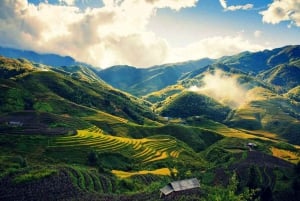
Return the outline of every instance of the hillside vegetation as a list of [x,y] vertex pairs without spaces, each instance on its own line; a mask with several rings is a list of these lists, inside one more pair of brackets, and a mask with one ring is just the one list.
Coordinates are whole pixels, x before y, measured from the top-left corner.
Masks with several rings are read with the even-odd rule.
[[[130,201],[135,200],[155,201],[162,200],[193,200],[197,201],[226,200],[257,200],[266,201],[299,200],[300,178],[299,170],[300,152],[300,122],[299,80],[296,73],[299,66],[299,46],[290,46],[256,53],[246,52],[236,55],[215,60],[206,59],[195,61],[157,66],[146,69],[124,66],[119,66],[100,71],[77,63],[66,66],[50,66],[34,63],[25,59],[0,58],[0,200],[45,200],[94,200]],[[190,178],[198,178],[201,184],[201,188],[176,193],[166,197],[160,197],[160,189],[170,182]],[[99,76],[104,76],[109,79],[103,81]],[[132,95],[143,96],[142,100]]]
[[[58,114],[66,114],[70,115],[85,116],[96,112],[92,110],[100,110],[115,115],[129,119],[134,122],[143,123],[145,117],[151,119],[155,118],[149,109],[145,106],[143,102],[134,97],[114,89],[95,77],[95,74],[88,74],[91,80],[80,77],[73,77],[73,73],[68,72],[50,68],[42,69],[26,61],[21,62],[17,60],[8,60],[15,65],[19,65],[22,67],[13,68],[13,72],[17,69],[31,69],[31,72],[21,72],[16,76],[11,75],[9,80],[5,79],[0,87],[2,92],[0,96],[0,102],[2,106],[0,112],[5,113],[26,110],[33,110],[41,112],[50,112]],[[2,62],[6,62],[5,58],[2,58]],[[6,69],[10,69],[5,65]]]

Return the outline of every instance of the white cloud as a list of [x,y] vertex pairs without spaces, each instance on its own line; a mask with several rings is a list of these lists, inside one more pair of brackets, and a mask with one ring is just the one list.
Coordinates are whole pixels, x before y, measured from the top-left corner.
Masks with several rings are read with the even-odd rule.
[[163,62],[165,60],[168,50],[168,45],[164,39],[159,38],[153,33],[146,30],[146,26],[151,18],[159,8],[170,8],[176,10],[187,7],[194,6],[197,0],[177,1],[179,0],[142,0],[138,1],[126,0],[103,0],[104,7],[98,8],[89,8],[82,10],[74,6],[74,0],[60,0],[60,4],[41,3],[38,5],[31,4],[26,0],[2,0],[0,3],[0,44],[4,46],[21,48],[34,50],[40,52],[51,52],[65,55],[69,55],[81,61],[87,62],[97,66],[107,67],[107,65],[124,64],[139,66],[144,67]]
[[241,10],[248,10],[253,8],[253,4],[247,4],[243,5],[240,5],[230,6],[225,9],[226,10],[232,11]]
[[217,101],[221,103],[229,106],[232,108],[236,108],[242,105],[247,101],[246,96],[247,90],[242,87],[238,82],[237,77],[226,75],[226,73],[220,70],[217,70],[213,73],[206,73],[202,80],[204,84],[202,87],[193,86],[188,90],[192,91],[209,96],[213,98]]
[[219,0],[219,1],[221,5],[224,9],[225,11],[229,11],[244,10],[248,10],[253,8],[253,4],[237,5],[228,6],[227,3],[227,1],[225,0]]
[[227,4],[226,0],[219,0],[222,7],[225,9],[227,8]]
[[295,26],[300,26],[300,0],[274,0],[273,3],[269,4],[269,6],[267,10],[260,12],[260,13],[263,17],[262,21],[266,23],[277,24],[283,21],[291,21],[291,23],[297,25]]
[[[28,3],[28,0],[2,0],[0,3],[0,44],[4,46],[28,49],[40,52],[48,52],[71,56],[80,61],[86,62],[96,66],[107,67],[112,65],[123,64],[132,65],[140,67],[144,67],[169,62],[183,61],[205,57],[216,58],[226,55],[231,55],[246,50],[254,51],[263,49],[263,46],[252,44],[241,36],[218,36],[204,39],[182,48],[176,48],[172,47],[162,38],[160,38],[146,28],[150,18],[156,14],[157,9],[162,8],[170,8],[176,10],[187,7],[194,6],[197,0],[187,0],[183,1],[173,0],[103,0],[104,7],[98,8],[88,8],[82,11],[77,7],[68,5],[75,1],[60,0],[65,4],[54,5],[47,3],[41,3],[38,5]],[[226,5],[226,1],[220,0]]]
[[60,0],[58,1],[62,4],[70,5],[70,6],[74,5],[76,0]]
[[245,39],[239,34],[236,36],[217,36],[204,39],[197,42],[189,45],[183,48],[172,49],[168,59],[169,62],[175,61],[179,62],[180,61],[193,60],[205,57],[214,58],[218,58],[222,56],[228,55],[232,55],[246,50],[251,51],[256,51],[260,50],[265,49],[265,47],[257,44],[254,44]]

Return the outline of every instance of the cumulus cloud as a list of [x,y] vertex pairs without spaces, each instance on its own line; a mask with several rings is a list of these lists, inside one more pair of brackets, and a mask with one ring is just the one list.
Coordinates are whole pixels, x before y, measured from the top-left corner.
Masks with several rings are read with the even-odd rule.
[[240,35],[235,36],[217,36],[203,39],[195,43],[189,45],[183,48],[172,49],[168,58],[168,62],[174,61],[178,61],[193,60],[206,57],[213,58],[218,58],[226,55],[228,56],[236,54],[246,50],[251,51],[258,51],[264,49],[264,46],[254,44],[249,41],[245,39]]
[[143,0],[139,1],[125,0],[103,0],[104,7],[98,8],[89,8],[82,10],[74,5],[75,0],[59,0],[60,4],[50,4],[46,2],[42,2],[37,5],[29,3],[28,0],[2,0],[0,3],[0,44],[4,46],[35,50],[39,52],[52,52],[64,55],[70,55],[78,60],[90,63],[97,66],[105,67],[117,64],[125,64],[143,67],[150,66],[162,62],[166,57],[169,48],[165,40],[157,37],[154,33],[146,30],[146,26],[151,18],[159,8],[167,8],[178,10],[182,8],[194,6],[197,0],[177,1],[179,0]]
[[300,0],[274,0],[270,5],[269,3],[268,9],[264,11],[260,12],[260,13],[263,17],[262,21],[266,23],[277,24],[283,21],[289,21],[296,26],[300,26]]
[[247,90],[240,86],[237,80],[237,77],[230,76],[220,70],[216,70],[215,72],[205,74],[203,81],[204,85],[201,87],[193,86],[188,90],[192,91],[209,96],[213,98],[217,101],[232,108],[236,108],[242,105],[247,101],[246,98]]
[[60,0],[58,1],[62,4],[70,5],[74,5],[76,0]]
[[225,11],[229,11],[244,10],[248,10],[253,8],[253,4],[237,5],[228,6],[227,3],[227,1],[225,0],[219,0],[219,1],[221,5],[224,9]]
[[247,4],[243,5],[240,5],[230,6],[225,9],[226,10],[232,11],[241,10],[248,10],[253,8],[253,4]]
[[176,0],[144,0],[147,2],[158,8],[163,8],[168,7],[175,10],[180,10],[182,8],[192,7],[195,6],[195,5],[198,0],[186,0],[182,1]]
[[[78,60],[100,67],[106,67],[114,65],[123,64],[144,67],[170,62],[183,61],[205,57],[216,58],[226,55],[231,55],[246,50],[254,51],[264,49],[261,46],[253,44],[239,36],[217,36],[201,40],[182,48],[175,48],[170,46],[165,39],[159,37],[147,29],[150,18],[156,14],[157,9],[164,8],[169,8],[175,10],[194,6],[198,0],[187,0],[183,1],[173,0],[141,0],[137,1],[129,0],[103,0],[103,7],[80,9],[74,5],[75,0],[60,0],[60,4],[50,4],[46,1],[35,5],[28,2],[28,0],[2,0],[0,3],[0,44],[3,46],[33,50],[39,52],[49,53],[54,53],[71,56]],[[226,1],[221,0],[226,7],[227,7]]]

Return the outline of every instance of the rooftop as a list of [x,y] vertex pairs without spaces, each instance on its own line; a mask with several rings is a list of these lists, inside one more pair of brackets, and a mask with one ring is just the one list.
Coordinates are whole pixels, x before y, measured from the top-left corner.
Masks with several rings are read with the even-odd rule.
[[200,183],[199,183],[198,179],[194,178],[190,179],[186,179],[186,180],[175,181],[170,183],[164,187],[159,190],[165,195],[167,195],[175,191],[175,192],[180,191],[187,190],[200,187]]

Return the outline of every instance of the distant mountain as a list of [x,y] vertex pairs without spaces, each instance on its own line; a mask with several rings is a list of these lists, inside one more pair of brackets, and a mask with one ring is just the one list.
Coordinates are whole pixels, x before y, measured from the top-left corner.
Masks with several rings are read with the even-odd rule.
[[300,59],[300,45],[295,45],[293,46],[287,46],[271,50],[267,50],[256,52],[244,52],[233,56],[229,56],[218,59],[216,62],[226,64],[227,66],[239,69],[245,72],[248,72],[256,74],[262,71],[267,70],[281,64],[286,64]]
[[31,61],[32,62],[46,65],[55,66],[68,66],[75,65],[79,64],[76,60],[69,56],[62,56],[55,54],[43,54],[37,53],[33,51],[14,49],[12,48],[0,47],[0,55],[10,58],[24,58]]
[[[209,59],[203,59],[196,61],[191,61],[179,63],[156,66],[145,69],[138,68],[130,66],[115,66],[99,71],[98,74],[103,80],[117,88],[137,96],[143,96],[153,92],[158,91],[168,86],[175,84],[180,80],[191,78],[198,75],[207,70],[205,67],[212,64],[217,64],[220,69],[222,64],[225,71],[243,72],[243,73],[256,75],[263,72],[274,68],[279,65],[295,65],[300,59],[299,53],[300,49],[299,44],[294,46],[287,46],[271,50],[267,50],[256,52],[243,52],[236,55],[223,57],[215,60]],[[291,85],[292,88],[295,85]]]
[[299,85],[300,83],[300,63],[297,65],[292,63],[290,64],[282,64],[275,67],[269,70],[263,72],[258,75],[258,77],[266,82],[274,85],[278,87],[282,90],[287,91]]
[[[276,66],[280,64],[295,62],[295,61],[300,60],[300,46],[298,45],[294,45],[296,46],[285,46],[287,47],[280,48],[273,50],[273,54],[268,60],[268,65],[271,66]],[[279,50],[280,50],[277,54],[275,53]]]
[[140,68],[136,68],[131,66],[115,66],[99,71],[98,74],[102,79],[114,87],[130,93],[137,96],[141,96],[149,93],[155,91],[157,91],[170,85],[174,84],[186,73],[205,66],[210,64],[214,61],[206,58],[196,61],[182,62],[184,63],[167,64],[144,69]]

